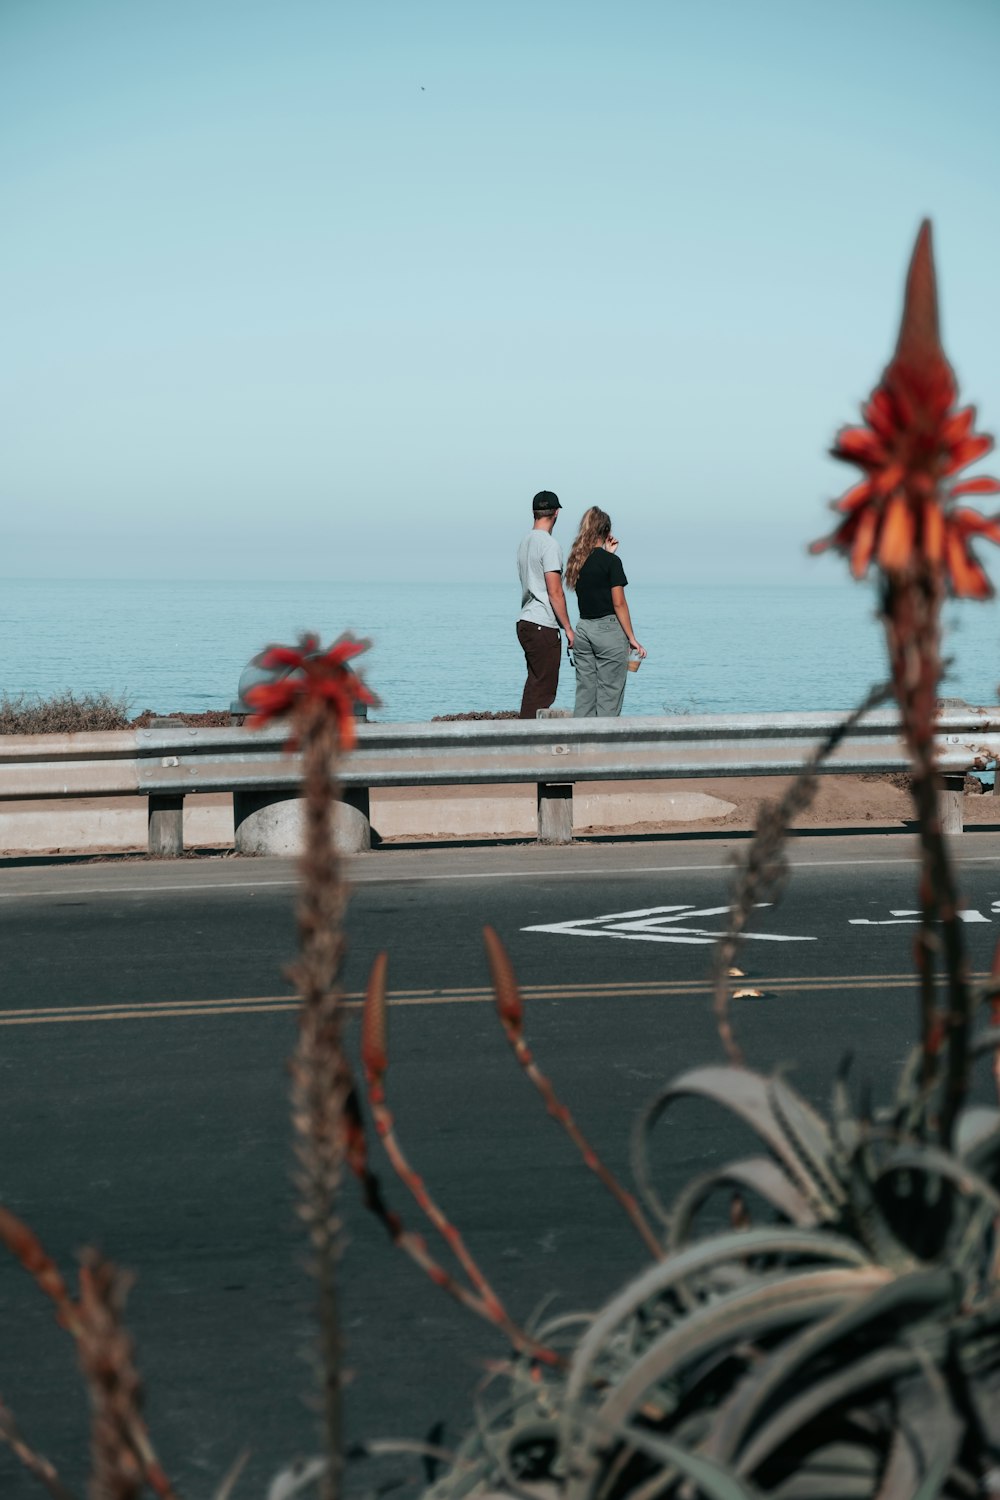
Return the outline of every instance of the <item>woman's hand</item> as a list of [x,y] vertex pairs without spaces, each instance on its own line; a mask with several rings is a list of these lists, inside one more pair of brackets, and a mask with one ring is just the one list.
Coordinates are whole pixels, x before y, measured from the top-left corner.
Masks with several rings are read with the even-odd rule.
[[640,660],[647,658],[647,651],[638,641],[631,639],[628,643],[633,651],[637,652]]
[[604,549],[612,553],[616,553],[619,545],[619,540],[610,534],[606,539],[603,545]]

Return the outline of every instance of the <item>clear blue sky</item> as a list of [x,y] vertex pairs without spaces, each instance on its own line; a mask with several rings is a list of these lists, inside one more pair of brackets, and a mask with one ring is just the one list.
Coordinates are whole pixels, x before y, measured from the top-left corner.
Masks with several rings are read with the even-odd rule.
[[803,560],[803,543],[828,528],[824,503],[851,479],[824,451],[876,378],[894,342],[903,272],[921,215],[934,217],[947,349],[988,430],[1000,425],[1000,191],[998,187],[1000,3],[984,0],[206,0],[5,0],[0,5],[0,576],[506,578],[536,488],[560,492],[564,544],[582,508],[596,502],[610,510],[635,581],[833,582],[837,564]]

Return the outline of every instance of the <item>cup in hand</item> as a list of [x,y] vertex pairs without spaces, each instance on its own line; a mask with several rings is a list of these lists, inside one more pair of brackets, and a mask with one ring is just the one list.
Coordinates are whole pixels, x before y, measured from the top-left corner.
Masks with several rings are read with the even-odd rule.
[[638,672],[642,659],[638,651],[634,649],[630,649],[627,665],[630,672]]

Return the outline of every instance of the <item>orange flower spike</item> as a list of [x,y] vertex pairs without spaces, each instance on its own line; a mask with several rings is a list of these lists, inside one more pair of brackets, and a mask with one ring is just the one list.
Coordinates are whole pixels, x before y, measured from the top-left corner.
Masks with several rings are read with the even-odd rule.
[[838,434],[833,449],[834,456],[864,468],[878,469],[885,459],[885,449],[880,439],[866,427],[843,428]]
[[485,926],[483,934],[499,1016],[509,1043],[520,1065],[542,1098],[548,1112],[564,1129],[579,1151],[585,1164],[594,1172],[624,1210],[654,1259],[662,1259],[663,1252],[638,1203],[605,1166],[578,1127],[570,1111],[559,1099],[550,1081],[539,1069],[524,1038],[523,1029],[523,1002],[511,962],[497,933],[491,926]]
[[957,411],[945,424],[943,435],[944,442],[950,446],[965,438],[971,432],[975,418],[975,408],[971,405]]
[[77,1324],[76,1309],[65,1282],[56,1265],[29,1226],[9,1211],[0,1206],[0,1241],[19,1262],[40,1288],[55,1304],[58,1310],[58,1320],[62,1326],[75,1331]]
[[846,514],[851,514],[870,499],[872,494],[872,486],[870,480],[864,480],[847,492],[833,504],[835,509]]
[[851,570],[854,577],[860,579],[866,574],[874,549],[877,529],[879,522],[879,512],[870,508],[863,511],[859,516],[850,555]]
[[1000,482],[984,475],[950,486],[949,478],[984,455],[993,446],[991,437],[973,432],[975,409],[969,406],[956,410],[957,381],[941,345],[930,224],[925,221],[919,232],[907,276],[903,313],[896,348],[879,384],[861,410],[865,426],[842,428],[835,441],[832,456],[860,467],[865,477],[833,505],[844,518],[835,531],[809,549],[815,554],[834,546],[848,557],[854,577],[864,577],[873,559],[890,578],[912,577],[929,566],[958,594],[984,599],[992,592],[984,570],[968,549],[967,538],[975,534],[1000,543],[1000,525],[951,508],[961,495],[1000,494]]
[[886,571],[903,571],[910,565],[913,549],[915,528],[911,508],[903,495],[898,492],[892,496],[887,505],[882,523],[877,554],[879,565]]
[[968,437],[950,446],[947,462],[943,471],[945,475],[949,475],[969,465],[992,450],[994,444],[991,436],[984,434],[976,434]]
[[985,599],[989,597],[991,592],[990,583],[981,566],[970,554],[959,532],[949,530],[946,537],[946,562],[953,589],[957,596]]
[[352,1086],[345,1100],[343,1112],[344,1146],[346,1160],[350,1169],[356,1177],[364,1183],[368,1172],[368,1159],[367,1140],[356,1089]]
[[364,1004],[361,1039],[361,1056],[369,1084],[382,1079],[388,1067],[387,1049],[386,985],[388,958],[387,952],[381,952],[376,957],[369,976]]
[[1000,493],[1000,480],[987,476],[978,476],[953,486],[950,492],[952,499],[967,495],[978,494],[995,494]]
[[262,670],[285,673],[274,682],[257,684],[246,692],[246,701],[255,711],[248,723],[251,728],[262,727],[273,719],[318,708],[331,713],[336,723],[341,749],[354,749],[356,738],[354,707],[357,702],[376,707],[379,701],[347,663],[367,649],[369,643],[346,635],[325,652],[321,651],[316,635],[305,634],[297,647],[271,646],[257,660]]
[[523,1002],[512,964],[495,930],[490,926],[484,926],[483,935],[498,1011],[505,1028],[512,1037],[520,1038],[523,1031]]
[[972,510],[962,508],[953,512],[951,519],[951,529],[963,536],[981,535],[996,543],[1000,543],[1000,518],[988,518]]
[[941,507],[932,501],[925,501],[923,507],[923,549],[925,557],[932,566],[939,566],[944,558],[945,548],[945,518]]

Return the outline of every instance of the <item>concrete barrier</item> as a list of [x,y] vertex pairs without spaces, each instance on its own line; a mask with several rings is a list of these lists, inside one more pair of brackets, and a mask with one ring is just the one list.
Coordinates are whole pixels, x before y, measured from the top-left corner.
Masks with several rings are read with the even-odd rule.
[[[379,838],[404,840],[516,838],[531,839],[536,835],[536,796],[534,786],[505,785],[425,789],[388,788],[371,794],[371,824]],[[118,797],[0,803],[0,851],[9,854],[143,851],[147,845],[147,805],[145,797]],[[585,784],[576,786],[574,821],[577,833],[593,828],[632,831],[673,823],[686,824],[715,821],[731,813],[735,804],[704,792],[686,791],[675,782]],[[293,793],[277,805],[281,816],[273,818],[261,808],[244,807],[240,827],[236,823],[233,798],[224,793],[189,795],[185,800],[184,827],[187,847],[290,854],[298,852],[298,799]],[[344,805],[340,811],[339,847],[348,853],[365,835],[363,814]]]

